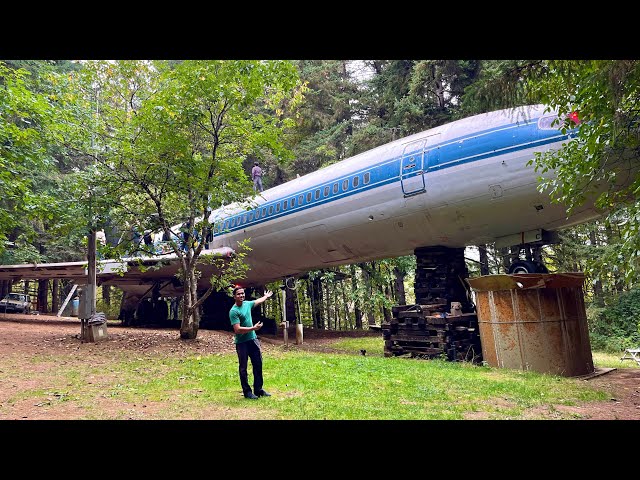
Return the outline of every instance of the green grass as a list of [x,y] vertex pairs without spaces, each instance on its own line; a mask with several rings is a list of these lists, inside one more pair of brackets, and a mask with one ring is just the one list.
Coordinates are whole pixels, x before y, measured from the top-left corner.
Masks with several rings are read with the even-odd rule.
[[[246,418],[242,411],[250,408],[250,418],[277,419],[444,419],[487,418],[504,419],[529,417],[531,408],[545,408],[552,404],[575,405],[578,401],[604,400],[608,395],[589,388],[584,382],[534,373],[474,366],[470,364],[337,354],[323,354],[300,352],[271,352],[265,359],[264,372],[265,386],[274,396],[250,403],[240,395],[236,355],[219,355],[181,360],[165,360],[156,364],[148,361],[119,364],[118,382],[107,387],[102,394],[128,404],[155,403],[162,406],[157,415],[161,418],[201,418],[203,411],[212,406],[223,412],[223,418]],[[88,394],[82,399],[76,395],[85,408],[90,408],[92,395]],[[82,391],[81,384],[66,391]],[[68,379],[79,379],[79,375],[70,373]],[[101,418],[97,412],[92,418]]]
[[623,351],[618,354],[614,354],[603,352],[599,352],[593,351],[592,355],[594,366],[604,368],[640,368],[636,361],[630,360],[620,360],[624,353]]
[[332,348],[345,351],[345,352],[360,353],[360,351],[364,349],[369,354],[382,355],[384,350],[384,344],[382,339],[378,337],[361,337],[357,338],[350,338],[339,341],[332,344]]
[[274,396],[251,403],[241,397],[237,375],[237,361],[234,355],[213,356],[179,362],[167,361],[168,373],[164,375],[150,375],[142,382],[131,379],[128,388],[120,391],[130,402],[141,396],[149,401],[163,402],[170,401],[167,392],[181,392],[181,411],[194,414],[205,405],[217,405],[234,411],[249,407],[258,411],[257,418],[280,419],[460,419],[477,416],[483,418],[525,418],[531,408],[544,408],[551,404],[574,405],[579,401],[604,400],[608,395],[590,388],[584,382],[535,373],[474,366],[469,364],[379,357],[272,351],[265,359],[265,386]]
[[[178,359],[151,355],[145,358],[117,357],[105,365],[66,364],[50,357],[30,361],[32,366],[40,363],[40,367],[33,371],[27,366],[17,378],[15,369],[0,368],[0,380],[45,378],[46,388],[22,389],[6,400],[6,406],[26,401],[39,405],[46,411],[72,406],[77,410],[76,418],[99,419],[149,418],[158,419],[323,419],[402,420],[580,418],[575,414],[558,412],[558,405],[572,406],[581,402],[607,400],[610,395],[581,380],[537,373],[442,361],[383,356],[382,340],[378,338],[365,337],[344,340],[332,346],[346,352],[337,354],[315,353],[289,348],[273,348],[264,352],[265,388],[274,396],[249,402],[242,397],[237,372],[236,354],[216,354]],[[621,366],[619,356],[593,353],[596,366]],[[635,362],[625,361],[623,367],[636,367]],[[361,349],[367,349],[366,357],[359,354]]]
[[[364,349],[367,355],[382,355],[384,348],[383,342],[380,338],[372,337],[363,337],[359,338],[353,338],[342,340],[332,344],[332,348],[346,352],[357,353]],[[620,360],[624,353],[622,352],[615,354],[597,351],[592,351],[592,357],[594,366],[604,368],[640,368],[636,362],[631,360]]]

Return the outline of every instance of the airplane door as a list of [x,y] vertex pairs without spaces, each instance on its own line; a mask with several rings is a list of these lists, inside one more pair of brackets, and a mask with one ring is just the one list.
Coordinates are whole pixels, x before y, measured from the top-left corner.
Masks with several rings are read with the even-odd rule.
[[404,196],[406,197],[424,193],[426,190],[424,175],[424,159],[425,155],[424,151],[425,139],[423,139],[407,144],[404,148],[402,157],[400,174],[401,186]]

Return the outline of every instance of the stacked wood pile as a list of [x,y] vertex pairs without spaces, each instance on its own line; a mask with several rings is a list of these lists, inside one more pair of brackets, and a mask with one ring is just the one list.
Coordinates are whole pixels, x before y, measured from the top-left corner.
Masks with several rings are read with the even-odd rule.
[[384,355],[387,357],[407,354],[424,358],[444,358],[450,361],[463,361],[480,362],[482,353],[478,327],[477,315],[473,313],[461,313],[460,303],[453,302],[450,312],[443,311],[449,303],[445,301],[440,303],[421,305],[392,306],[392,318],[390,322],[382,324],[382,328],[384,343]]
[[[453,301],[461,303],[463,312],[473,311],[473,304],[469,301],[468,288],[463,279],[469,276],[464,257],[464,248],[429,247],[415,248],[416,264],[414,288],[416,304],[427,305]],[[446,305],[442,307],[448,311],[450,307]]]

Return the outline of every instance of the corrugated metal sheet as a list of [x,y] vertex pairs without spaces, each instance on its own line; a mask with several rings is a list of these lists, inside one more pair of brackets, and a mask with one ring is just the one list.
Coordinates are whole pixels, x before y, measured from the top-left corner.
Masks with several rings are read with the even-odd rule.
[[489,366],[536,371],[572,377],[591,373],[594,369],[588,333],[582,286],[585,278],[583,273],[491,275],[467,280],[476,295],[476,303],[483,357]]

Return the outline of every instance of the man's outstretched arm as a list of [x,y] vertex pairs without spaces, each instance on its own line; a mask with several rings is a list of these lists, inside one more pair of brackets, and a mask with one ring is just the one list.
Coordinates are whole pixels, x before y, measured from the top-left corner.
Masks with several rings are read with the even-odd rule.
[[263,296],[255,300],[254,301],[254,307],[262,303],[272,296],[273,294],[273,292],[269,290],[267,290]]

